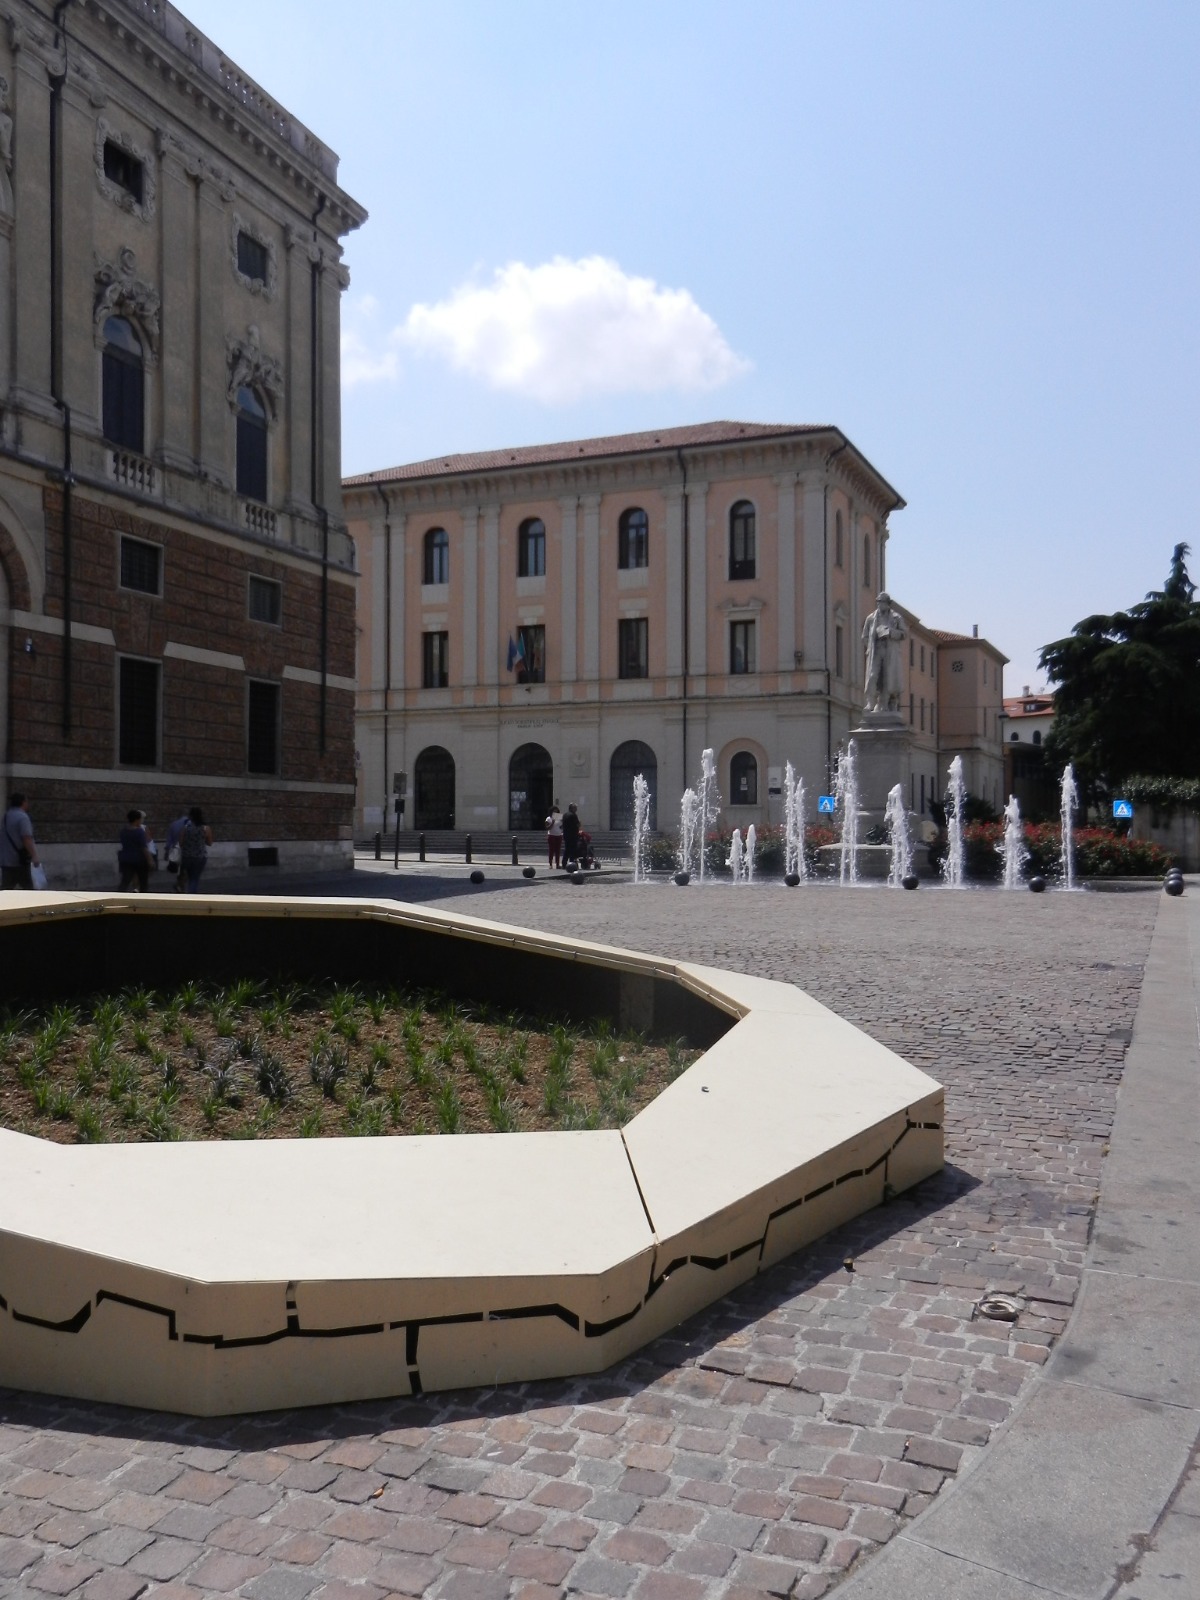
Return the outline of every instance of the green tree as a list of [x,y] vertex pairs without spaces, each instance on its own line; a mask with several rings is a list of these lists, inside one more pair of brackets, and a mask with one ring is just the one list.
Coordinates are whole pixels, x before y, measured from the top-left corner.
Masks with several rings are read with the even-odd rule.
[[1046,747],[1048,763],[1062,767],[1069,759],[1091,794],[1112,793],[1134,775],[1195,777],[1200,771],[1200,605],[1186,567],[1189,546],[1176,545],[1166,585],[1126,611],[1086,618],[1075,626],[1070,636],[1043,647],[1040,666],[1056,687],[1055,722]]

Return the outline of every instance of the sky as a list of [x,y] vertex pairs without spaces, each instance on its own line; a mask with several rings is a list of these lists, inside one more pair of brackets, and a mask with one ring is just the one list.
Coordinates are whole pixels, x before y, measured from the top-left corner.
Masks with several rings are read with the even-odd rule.
[[449,453],[725,419],[838,425],[908,501],[890,520],[888,588],[930,626],[985,635],[1010,657],[1005,692],[1039,683],[1038,650],[1088,615],[1129,606],[1165,580],[1174,544],[1193,541],[1200,374],[1200,122],[1195,103],[1200,7],[1178,0],[964,4],[960,1],[607,0],[603,6],[512,0],[359,0],[338,10],[319,0],[184,0],[183,11],[270,94],[340,154],[340,181],[371,215],[344,243],[352,284],[343,301],[343,466],[348,475]]

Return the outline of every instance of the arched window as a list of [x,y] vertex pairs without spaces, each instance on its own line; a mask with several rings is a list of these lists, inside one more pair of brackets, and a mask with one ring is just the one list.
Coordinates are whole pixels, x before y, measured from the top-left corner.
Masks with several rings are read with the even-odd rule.
[[837,510],[835,514],[835,565],[841,568],[844,564],[844,537],[843,516],[841,510]]
[[441,746],[430,746],[421,751],[414,764],[414,827],[419,830],[452,830],[455,822],[455,763],[449,752]]
[[423,583],[427,585],[440,585],[449,583],[449,541],[447,531],[441,527],[428,530],[424,539]]
[[619,555],[618,564],[621,569],[648,568],[648,516],[642,508],[630,508],[622,513],[619,522]]
[[729,568],[729,580],[753,579],[756,575],[756,513],[752,503],[744,499],[735,503],[730,511]]
[[521,745],[513,754],[509,764],[509,830],[541,830],[554,802],[552,757],[545,748],[535,742]]
[[105,439],[117,447],[140,454],[144,452],[144,378],[142,345],[132,325],[125,318],[114,316],[105,321],[103,332],[105,340],[102,357],[102,425]]
[[639,775],[645,778],[649,791],[649,827],[656,829],[657,760],[653,749],[641,741],[631,740],[620,744],[613,753],[610,762],[610,827],[614,830],[631,830],[633,823],[633,781]]
[[237,390],[236,423],[236,492],[245,498],[265,503],[268,499],[267,484],[267,420],[266,411],[257,393],[246,385]]
[[730,764],[730,804],[736,806],[757,806],[757,762],[755,757],[750,751],[739,751],[732,756]]
[[863,557],[862,580],[864,585],[869,587],[872,583],[871,568],[871,542],[869,534],[865,534],[863,541]]
[[1042,739],[1040,730],[1035,730],[1032,735],[1032,743],[1036,746],[1040,746]]
[[544,522],[534,517],[521,523],[518,536],[518,577],[544,576],[546,568],[546,532]]

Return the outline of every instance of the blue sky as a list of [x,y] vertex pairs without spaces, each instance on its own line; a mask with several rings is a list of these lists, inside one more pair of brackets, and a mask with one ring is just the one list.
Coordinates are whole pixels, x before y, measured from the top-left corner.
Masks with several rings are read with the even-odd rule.
[[340,153],[342,182],[372,215],[346,242],[344,469],[358,472],[443,453],[722,418],[837,423],[909,501],[891,520],[889,587],[932,626],[982,632],[1009,654],[1008,693],[1036,680],[1037,649],[1092,612],[1125,606],[1164,580],[1176,541],[1199,543],[1193,485],[1197,443],[1200,119],[1194,105],[1200,7],[1179,3],[806,3],[610,0],[601,8],[530,0],[360,0],[338,12],[312,0],[189,0],[182,9],[253,77]]

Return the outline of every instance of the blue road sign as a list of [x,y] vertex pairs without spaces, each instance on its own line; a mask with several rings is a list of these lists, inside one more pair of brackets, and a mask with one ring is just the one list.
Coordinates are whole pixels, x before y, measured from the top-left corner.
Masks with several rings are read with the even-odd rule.
[[831,795],[822,795],[818,797],[818,813],[823,814],[833,814],[836,810],[836,797]]
[[1114,819],[1125,820],[1131,820],[1134,815],[1133,803],[1125,799],[1115,799],[1112,804],[1112,812]]

